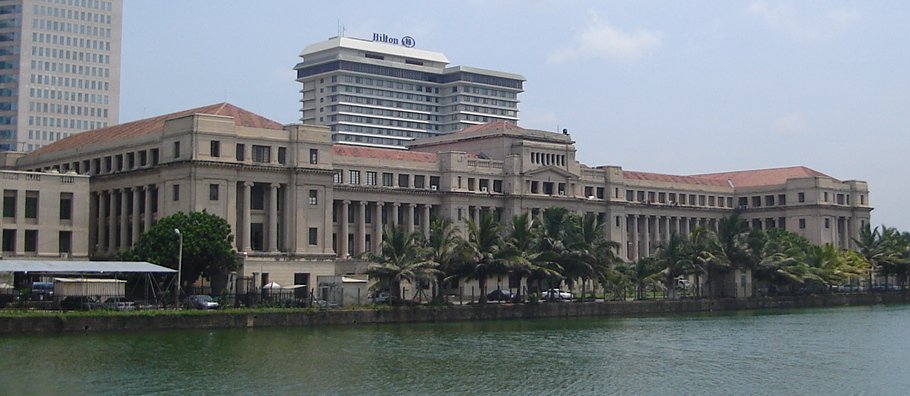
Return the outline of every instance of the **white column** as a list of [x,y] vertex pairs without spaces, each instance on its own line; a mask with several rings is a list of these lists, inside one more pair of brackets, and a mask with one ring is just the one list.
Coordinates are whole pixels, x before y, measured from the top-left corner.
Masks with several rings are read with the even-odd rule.
[[138,240],[140,232],[140,219],[141,219],[139,210],[140,206],[139,203],[142,198],[142,187],[133,187],[132,191],[133,195],[132,215],[131,219],[132,233],[131,246],[135,245]]
[[152,222],[152,202],[153,190],[150,185],[144,185],[143,189],[145,204],[143,231],[146,232],[151,228]]
[[398,227],[399,225],[398,221],[400,204],[396,202],[392,204],[392,218],[391,218],[389,223],[394,227]]
[[359,201],[358,213],[358,217],[356,221],[357,229],[357,239],[356,254],[361,254],[366,252],[366,216],[367,201]]
[[268,218],[268,251],[274,253],[278,252],[278,191],[281,184],[275,183],[270,184]]
[[414,220],[415,204],[411,203],[404,204],[406,209],[404,221],[407,223],[405,228],[408,234],[413,233],[414,231]]
[[109,256],[114,254],[116,247],[117,228],[116,205],[116,197],[113,190],[108,190],[108,197],[109,206],[108,217],[108,237],[107,252]]
[[125,249],[129,244],[128,240],[129,218],[127,215],[127,209],[129,205],[128,199],[129,195],[128,189],[125,188],[120,190],[119,222],[120,224],[120,240],[116,250]]
[[347,258],[349,254],[348,239],[349,228],[348,225],[348,209],[351,202],[346,200],[342,202],[339,229],[339,235],[337,235],[339,248],[339,258]]
[[[243,182],[242,222],[241,226],[242,232],[242,242],[241,251],[246,252],[251,252],[251,209],[250,205],[251,201],[251,188],[254,184],[251,182]],[[160,209],[160,202],[159,207]]]
[[632,260],[637,260],[640,258],[639,249],[640,238],[639,236],[638,215],[630,215],[632,222],[632,251]]
[[424,204],[422,212],[421,221],[422,232],[425,238],[428,238],[430,234],[430,210],[432,205]]
[[384,202],[380,201],[375,206],[376,210],[374,213],[373,218],[375,230],[374,235],[374,246],[373,253],[377,254],[381,253],[381,246],[383,238],[383,229],[384,225],[382,217],[384,208]]

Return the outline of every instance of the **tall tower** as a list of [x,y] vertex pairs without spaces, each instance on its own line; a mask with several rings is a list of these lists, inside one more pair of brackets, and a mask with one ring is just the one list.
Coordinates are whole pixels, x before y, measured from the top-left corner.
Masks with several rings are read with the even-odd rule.
[[374,34],[372,41],[339,36],[307,46],[300,55],[302,61],[296,65],[297,79],[302,85],[302,122],[330,126],[334,141],[345,144],[403,148],[413,139],[448,133],[473,125],[497,121],[518,123],[518,94],[523,91],[524,76],[516,74],[462,66],[447,67],[449,61],[444,54],[413,48],[417,42],[409,36],[394,38],[384,34]]
[[73,134],[119,123],[120,63],[122,22],[122,0],[0,0],[0,151],[31,151]]

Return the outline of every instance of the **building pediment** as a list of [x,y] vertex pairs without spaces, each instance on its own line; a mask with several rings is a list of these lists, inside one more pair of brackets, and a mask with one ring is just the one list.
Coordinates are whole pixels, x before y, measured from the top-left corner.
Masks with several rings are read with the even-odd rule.
[[525,176],[533,176],[536,178],[544,178],[548,177],[558,178],[575,179],[579,178],[579,176],[560,167],[554,166],[545,166],[530,170],[524,173]]

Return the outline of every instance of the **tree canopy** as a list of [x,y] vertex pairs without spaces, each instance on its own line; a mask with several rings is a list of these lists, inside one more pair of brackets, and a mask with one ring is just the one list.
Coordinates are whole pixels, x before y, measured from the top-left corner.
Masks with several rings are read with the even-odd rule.
[[236,253],[232,247],[233,238],[229,224],[221,217],[203,211],[187,213],[180,212],[159,220],[146,232],[140,235],[138,240],[132,249],[121,253],[122,259],[146,261],[174,269],[178,269],[178,257],[179,239],[174,230],[178,228],[183,236],[183,256],[181,278],[182,287],[194,283],[201,276],[211,280],[214,276],[221,276],[237,268],[239,264]]

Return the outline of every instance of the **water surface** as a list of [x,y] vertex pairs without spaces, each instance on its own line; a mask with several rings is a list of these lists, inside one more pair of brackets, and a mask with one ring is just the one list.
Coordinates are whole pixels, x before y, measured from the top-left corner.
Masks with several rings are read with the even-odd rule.
[[874,306],[807,310],[745,312],[662,317],[570,319],[274,329],[72,334],[55,336],[0,337],[0,394],[342,394],[821,394],[901,395],[910,391],[910,306]]

